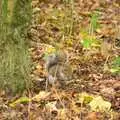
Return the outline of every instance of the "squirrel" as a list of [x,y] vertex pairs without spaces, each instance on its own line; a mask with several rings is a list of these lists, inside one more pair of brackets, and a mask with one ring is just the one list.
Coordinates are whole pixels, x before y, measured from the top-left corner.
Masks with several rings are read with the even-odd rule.
[[69,80],[72,78],[72,69],[68,62],[68,57],[67,53],[63,52],[64,51],[60,51],[57,53],[52,53],[49,55],[48,56],[46,60],[45,67],[45,68],[48,73],[47,77],[48,79],[49,84],[53,84],[57,82],[57,81],[61,83],[61,82]]

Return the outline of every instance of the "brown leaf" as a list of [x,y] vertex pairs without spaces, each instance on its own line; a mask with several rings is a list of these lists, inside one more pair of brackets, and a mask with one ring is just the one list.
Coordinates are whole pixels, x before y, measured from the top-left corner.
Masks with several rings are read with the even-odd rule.
[[92,113],[88,113],[87,118],[86,116],[85,120],[98,120],[97,117],[97,113],[95,112],[90,112]]

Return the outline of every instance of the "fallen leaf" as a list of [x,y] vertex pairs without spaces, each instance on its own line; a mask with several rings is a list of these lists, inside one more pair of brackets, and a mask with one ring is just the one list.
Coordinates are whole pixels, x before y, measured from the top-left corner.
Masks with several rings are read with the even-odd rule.
[[85,120],[98,120],[97,117],[97,116],[96,112],[91,112],[89,114],[88,112],[87,118],[86,116]]
[[38,92],[40,93],[36,95],[31,99],[38,102],[41,100],[45,100],[47,97],[48,99],[48,97],[50,94],[50,92],[40,91],[42,92]]
[[109,111],[111,107],[111,103],[104,100],[103,99],[101,96],[97,96],[99,97],[94,98],[89,104],[91,108],[92,111]]
[[31,101],[31,99],[27,97],[22,97],[20,98],[15,101],[11,103],[10,104],[11,107],[14,107],[18,104],[23,103],[27,103]]

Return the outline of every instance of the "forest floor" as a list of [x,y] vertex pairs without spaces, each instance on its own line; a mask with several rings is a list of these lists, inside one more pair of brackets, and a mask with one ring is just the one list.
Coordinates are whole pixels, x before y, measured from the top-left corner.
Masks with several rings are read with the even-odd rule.
[[[116,0],[60,0],[44,0],[44,2],[41,0],[32,0],[33,14],[32,23],[29,31],[28,32],[28,36],[30,40],[31,46],[29,50],[33,61],[33,66],[31,75],[33,83],[32,88],[24,93],[23,96],[9,97],[4,94],[4,92],[0,94],[1,95],[0,102],[0,120],[120,120],[120,53],[120,2]],[[46,81],[45,83],[46,73],[44,67],[45,63],[44,59],[43,59],[47,52],[52,51],[57,47],[62,48],[68,52],[69,56],[69,60],[70,64],[73,69],[73,73],[74,79],[66,82],[60,88],[48,86],[47,92],[46,89]]]

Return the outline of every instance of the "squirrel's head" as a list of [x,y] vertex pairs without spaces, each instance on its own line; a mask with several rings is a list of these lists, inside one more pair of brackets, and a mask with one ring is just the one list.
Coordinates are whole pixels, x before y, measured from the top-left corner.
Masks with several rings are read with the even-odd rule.
[[58,64],[64,64],[67,60],[67,54],[66,53],[62,51],[57,51],[59,52],[49,54],[46,59],[46,69],[49,70],[50,68],[51,67]]
[[49,68],[57,64],[58,62],[58,57],[55,53],[51,53],[53,54],[48,55],[46,59],[46,63],[45,66],[48,71],[49,69]]

